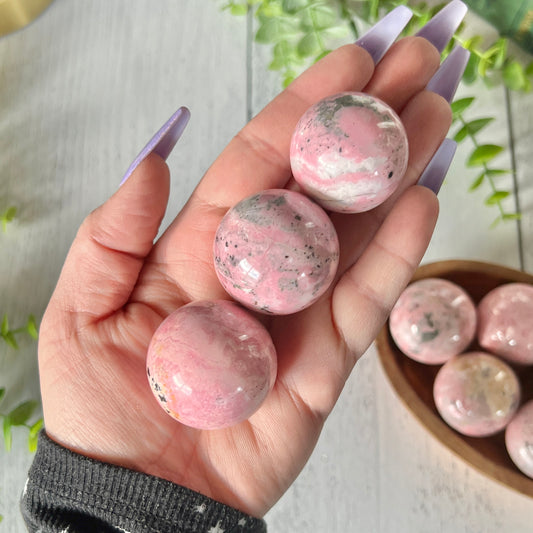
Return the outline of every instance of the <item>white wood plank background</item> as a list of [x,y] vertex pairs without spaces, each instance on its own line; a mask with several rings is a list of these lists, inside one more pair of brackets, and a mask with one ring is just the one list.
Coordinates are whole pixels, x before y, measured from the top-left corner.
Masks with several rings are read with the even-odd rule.
[[[0,40],[0,208],[15,203],[21,215],[0,238],[0,313],[8,310],[13,324],[22,323],[30,312],[42,315],[71,241],[82,218],[115,190],[126,168],[141,147],[178,106],[188,105],[193,118],[182,140],[168,160],[173,175],[172,191],[166,223],[174,216],[210,163],[234,134],[280,90],[277,75],[266,71],[270,51],[252,42],[253,22],[221,13],[215,0],[75,0],[56,0],[43,16],[28,28]],[[358,364],[328,422],[316,450],[300,477],[267,516],[270,532],[321,532],[418,533],[505,532],[524,533],[532,531],[533,500],[506,489],[473,470],[425,432],[397,399],[381,369],[373,346]],[[497,122],[486,135],[490,141],[514,146],[520,205],[524,215],[520,228],[513,222],[488,230],[496,212],[481,205],[485,190],[471,195],[465,191],[476,172],[465,170],[464,161],[470,148],[466,143],[460,149],[440,195],[442,214],[425,262],[449,258],[474,258],[520,267],[522,253],[525,270],[533,271],[533,194],[530,175],[532,95],[512,95],[508,116],[504,90],[484,91],[477,87],[461,87],[459,96],[477,95],[475,116],[497,115]],[[24,450],[25,433],[16,433],[13,453],[0,452],[0,514],[5,515],[0,531],[19,533],[25,530],[18,512],[18,500],[31,458]],[[38,395],[35,343],[23,339],[19,352],[0,345],[0,383],[11,391],[2,406]],[[500,164],[511,166],[510,150],[505,152]]]

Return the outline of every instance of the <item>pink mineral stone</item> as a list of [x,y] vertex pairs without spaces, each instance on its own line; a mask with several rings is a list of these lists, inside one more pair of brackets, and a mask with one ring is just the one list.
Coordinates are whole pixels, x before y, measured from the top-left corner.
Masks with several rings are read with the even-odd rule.
[[533,478],[533,399],[520,408],[516,415],[506,428],[505,439],[507,450],[512,460],[519,469],[529,477]]
[[496,354],[510,362],[521,365],[533,365],[533,286],[523,283],[509,283],[500,286],[488,293],[480,302],[478,308],[478,339],[481,346],[485,349]]
[[520,398],[520,386],[517,376],[510,366],[495,356],[482,352],[469,352],[452,358],[442,366],[435,379],[433,393],[437,410],[448,425],[464,435],[475,437],[489,436],[503,430],[515,414],[519,406]]
[[275,348],[269,334],[262,324],[247,311],[232,302],[220,300],[195,302],[180,308],[167,317],[154,334],[149,347],[147,361],[147,371],[149,382],[155,397],[167,413],[184,424],[198,429],[219,429],[239,423],[250,417],[259,407],[273,386],[276,375],[277,364]]
[[408,159],[408,140],[403,124],[395,112],[386,103],[372,96],[355,92],[345,92],[323,99],[307,110],[298,123],[292,137],[290,149],[291,166],[294,178],[306,194],[313,198],[327,210],[352,213],[367,211],[382,203],[397,189],[406,170]]
[[427,364],[441,364],[465,350],[474,338],[476,330],[476,308],[469,295],[458,285],[447,280],[436,278],[427,278],[411,283],[401,295],[391,313],[389,321],[390,332],[398,348],[405,354],[416,361]]
[[335,276],[339,258],[339,244],[335,228],[326,213],[316,204],[300,193],[288,190],[274,189],[261,192],[245,199],[229,210],[219,225],[214,242],[214,262],[217,275],[224,288],[233,298],[252,309],[266,313],[283,315],[298,312],[315,302],[329,287]]

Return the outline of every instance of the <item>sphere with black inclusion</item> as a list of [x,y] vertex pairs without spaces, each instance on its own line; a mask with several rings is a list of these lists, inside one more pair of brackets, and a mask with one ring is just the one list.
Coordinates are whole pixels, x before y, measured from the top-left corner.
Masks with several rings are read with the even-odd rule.
[[290,149],[291,168],[295,179],[305,193],[329,211],[356,213],[372,209],[384,202],[399,186],[407,168],[408,156],[408,141],[406,132],[400,118],[388,104],[373,96],[356,92],[344,92],[326,98],[311,106],[299,120],[292,137]]
[[199,429],[218,429],[234,425],[247,419],[258,409],[272,388],[276,378],[277,364],[275,348],[268,332],[262,324],[247,311],[234,302],[222,300],[192,302],[180,308],[167,317],[156,331],[149,346],[147,361],[147,374],[152,391],[156,399],[169,415],[184,424]]
[[281,315],[295,313],[311,305],[327,291],[335,276],[339,259],[339,243],[336,231],[329,217],[319,205],[300,193],[283,189],[270,189],[248,197],[229,210],[222,220],[216,233],[214,245],[214,264],[217,275],[223,287],[233,298],[249,308],[263,313]]

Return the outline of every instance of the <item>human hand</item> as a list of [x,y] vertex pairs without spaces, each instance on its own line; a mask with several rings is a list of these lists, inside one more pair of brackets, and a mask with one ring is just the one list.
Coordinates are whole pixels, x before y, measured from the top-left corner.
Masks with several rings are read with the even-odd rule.
[[[448,131],[452,115],[447,100],[441,96],[459,81],[462,72],[447,73],[452,78],[439,82],[439,50],[433,45],[452,35],[442,21],[418,37],[403,39],[393,45],[376,67],[373,62],[381,55],[374,44],[347,45],[331,53],[304,73],[262,111],[230,143],[208,171],[181,212],[157,242],[153,244],[168,201],[169,171],[157,149],[144,156],[116,193],[84,221],[68,255],[58,283],[42,321],[39,348],[41,384],[46,431],[51,438],[66,447],[93,458],[165,478],[258,517],[264,515],[291,484],[305,464],[354,364],[370,345],[422,257],[429,242],[438,213],[436,196],[426,187],[414,186]],[[213,236],[226,210],[245,197],[265,189],[293,187],[288,157],[290,137],[299,117],[313,103],[326,96],[347,90],[362,91],[379,97],[398,111],[407,132],[410,150],[409,165],[400,189],[383,206],[357,215],[332,214],[339,237],[341,253],[338,277],[328,292],[310,308],[290,316],[262,318],[273,339],[278,355],[278,376],[273,389],[260,409],[249,420],[224,430],[204,431],[182,426],[163,411],[152,395],[145,369],[147,347],[156,328],[176,308],[196,300],[227,298],[214,272],[212,254]],[[183,125],[184,111],[169,126]]]

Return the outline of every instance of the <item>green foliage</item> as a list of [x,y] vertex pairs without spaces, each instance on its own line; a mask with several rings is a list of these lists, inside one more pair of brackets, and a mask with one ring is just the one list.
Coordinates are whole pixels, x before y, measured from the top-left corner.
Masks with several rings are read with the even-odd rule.
[[9,223],[13,221],[17,214],[17,209],[15,206],[11,206],[7,208],[0,214],[0,220],[2,227],[2,229],[4,233],[7,231],[7,227]]
[[[42,418],[30,425],[29,421],[33,415],[39,404],[34,400],[28,400],[18,404],[8,412],[0,410],[0,416],[5,450],[9,452],[12,446],[12,428],[22,426],[29,429],[28,446],[29,451],[35,451],[37,435],[42,425]],[[19,347],[16,337],[20,334],[26,334],[36,340],[38,336],[38,329],[34,315],[29,315],[24,325],[21,328],[11,329],[7,313],[4,313],[0,327],[0,336],[11,349],[17,350]],[[6,394],[6,390],[4,386],[0,390],[0,406]]]
[[490,167],[496,157],[504,151],[504,147],[494,144],[487,143],[483,144],[478,141],[477,134],[493,121],[492,117],[483,118],[467,121],[463,114],[476,100],[472,97],[455,100],[452,104],[453,122],[461,125],[453,137],[458,143],[470,138],[473,148],[466,161],[466,167],[480,167],[480,172],[470,185],[469,191],[474,191],[486,184],[490,192],[483,202],[488,206],[495,206],[500,213],[493,223],[494,226],[501,221],[520,220],[520,213],[510,213],[505,210],[502,202],[511,196],[511,191],[504,189],[497,184],[497,178],[511,174],[510,170]]
[[[241,0],[227,2],[223,7],[238,15],[252,13],[259,22],[254,41],[272,46],[272,60],[268,68],[280,72],[283,87],[289,85],[300,72],[312,62],[318,60],[329,52],[335,41],[351,35],[352,42],[358,38],[364,29],[375,23],[383,16],[399,5],[408,5],[414,14],[402,35],[413,35],[440,10],[446,2],[431,6],[423,2],[403,0],[361,0],[356,2],[349,0]],[[464,25],[462,25],[442,54],[443,60],[458,43],[471,53],[463,78],[464,83],[472,83],[481,80],[489,88],[502,84],[510,90],[526,92],[532,90],[533,62],[524,65],[509,53],[509,40],[503,36],[487,43],[483,36],[478,35],[463,37]],[[511,192],[496,186],[496,178],[510,174],[510,170],[489,168],[493,159],[504,151],[504,147],[492,144],[479,144],[476,135],[493,123],[493,116],[470,120],[464,114],[475,100],[474,96],[458,100],[452,104],[454,121],[460,124],[460,128],[455,132],[454,139],[459,143],[470,141],[475,147],[465,163],[469,167],[481,167],[481,171],[468,189],[473,192],[482,186],[489,186],[490,192],[484,203],[498,208],[499,215],[495,222],[520,219],[520,213],[507,213],[501,203],[510,196]]]
[[[29,422],[39,405],[37,401],[33,400],[29,400],[18,404],[17,406],[6,413],[0,412],[0,419],[2,419],[2,427],[4,447],[8,453],[12,447],[12,427],[25,427],[29,429],[28,444],[28,448],[30,452],[35,452],[38,434],[43,425],[43,421],[41,418],[29,425]],[[0,388],[0,405],[6,393],[6,388]]]
[[37,339],[38,333],[36,321],[34,315],[29,315],[25,325],[19,328],[13,329],[10,328],[9,321],[7,313],[4,313],[0,328],[0,337],[12,348],[16,350],[19,348],[16,336],[23,333],[27,334],[34,339]]

